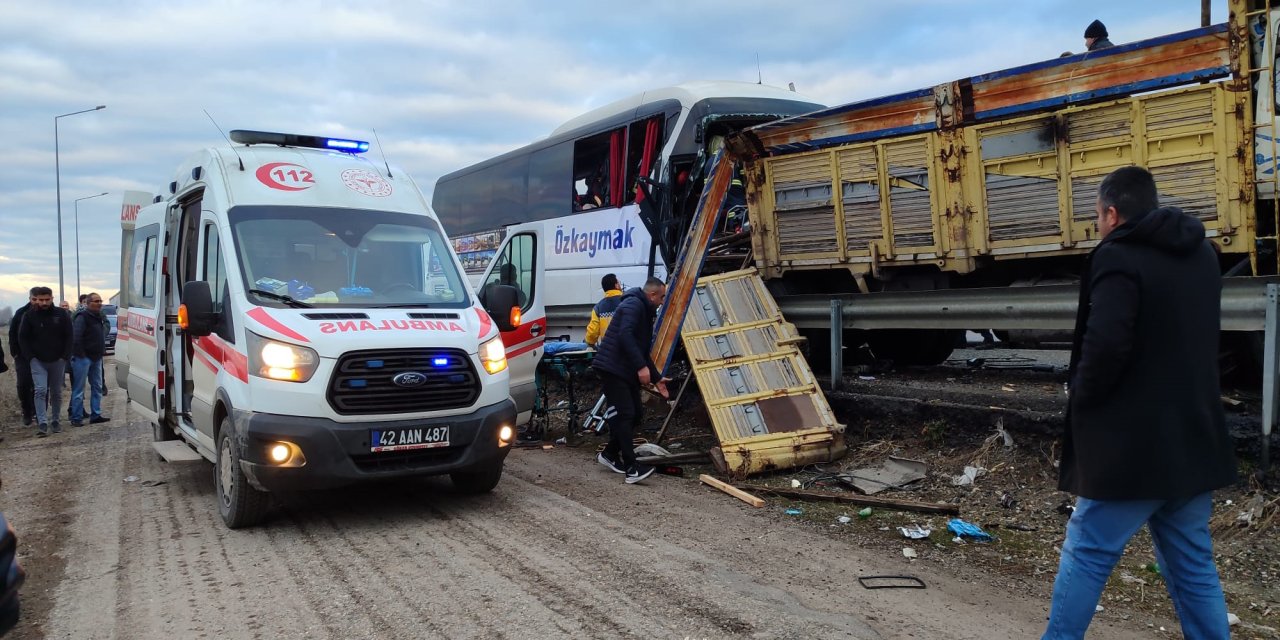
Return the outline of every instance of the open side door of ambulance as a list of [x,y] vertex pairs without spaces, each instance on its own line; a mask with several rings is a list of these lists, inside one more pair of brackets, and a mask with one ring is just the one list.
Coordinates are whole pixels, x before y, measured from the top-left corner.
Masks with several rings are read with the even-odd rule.
[[137,217],[138,227],[127,230],[131,239],[128,271],[122,274],[122,288],[128,291],[127,305],[119,335],[122,344],[117,348],[127,365],[116,380],[125,387],[134,410],[154,424],[159,418],[161,398],[165,390],[165,367],[160,357],[159,336],[163,335],[163,310],[165,286],[163,279],[164,252],[163,203],[148,207]]
[[510,330],[501,333],[508,360],[511,395],[518,413],[517,424],[524,425],[531,419],[536,391],[535,371],[543,350],[547,325],[545,307],[543,244],[544,238],[539,223],[509,227],[507,236],[484,274],[478,293],[482,304],[492,312],[492,301],[487,299],[494,286],[505,285],[516,288],[520,314],[519,322]]

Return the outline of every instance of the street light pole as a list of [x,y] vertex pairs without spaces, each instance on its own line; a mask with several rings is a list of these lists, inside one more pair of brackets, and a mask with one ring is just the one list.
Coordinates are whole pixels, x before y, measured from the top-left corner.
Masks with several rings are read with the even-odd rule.
[[54,117],[55,133],[55,178],[57,205],[57,229],[59,276],[59,300],[65,300],[62,225],[60,203],[60,169],[58,135],[58,119],[98,110],[105,109],[106,105],[99,105],[93,108],[60,115]]
[[81,294],[80,263],[80,256],[78,226],[78,204],[80,201],[108,195],[108,192],[103,192],[98,194],[75,199],[74,201],[75,209],[75,235],[76,257],[76,279],[77,301]]

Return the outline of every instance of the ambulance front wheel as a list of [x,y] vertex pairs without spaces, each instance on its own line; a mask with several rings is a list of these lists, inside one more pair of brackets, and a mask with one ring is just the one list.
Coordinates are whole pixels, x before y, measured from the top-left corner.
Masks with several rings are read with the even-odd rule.
[[241,453],[235,444],[236,440],[233,423],[228,415],[223,418],[219,431],[218,444],[218,453],[215,465],[216,496],[220,516],[228,528],[235,529],[254,526],[262,521],[268,510],[270,498],[268,494],[251,486],[241,467]]
[[469,471],[451,473],[450,478],[456,490],[460,493],[468,495],[476,495],[490,492],[496,487],[502,476],[504,461],[500,459],[495,462]]

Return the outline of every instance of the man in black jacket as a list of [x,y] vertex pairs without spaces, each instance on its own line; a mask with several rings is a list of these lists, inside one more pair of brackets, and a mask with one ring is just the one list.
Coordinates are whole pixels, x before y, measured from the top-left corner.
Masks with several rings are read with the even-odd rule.
[[1218,363],[1221,279],[1218,257],[1199,220],[1172,207],[1158,208],[1156,185],[1150,173],[1136,166],[1114,170],[1101,184],[1096,205],[1100,241],[1088,259],[1082,284],[1070,370],[1069,399],[1059,486],[1079,497],[1067,528],[1045,638],[1083,638],[1106,581],[1132,535],[1146,523],[1155,544],[1156,556],[1187,638],[1228,638],[1226,606],[1213,557],[1208,522],[1212,510],[1211,491],[1236,481],[1236,467],[1221,404]]
[[89,293],[86,298],[85,307],[73,317],[73,332],[72,365],[73,375],[70,416],[72,426],[79,427],[84,424],[84,397],[86,382],[90,385],[90,422],[96,424],[110,421],[101,413],[102,361],[105,354],[106,336],[103,319],[100,313],[104,302],[98,293]]
[[662,395],[666,396],[665,382],[652,360],[650,353],[656,309],[665,298],[666,286],[661,280],[650,277],[642,288],[633,288],[625,292],[614,313],[610,326],[600,343],[593,367],[600,376],[607,402],[615,408],[615,413],[609,420],[610,440],[604,451],[598,454],[597,461],[615,472],[626,475],[625,482],[631,484],[642,481],[655,471],[652,467],[638,463],[634,452],[633,433],[640,425],[643,411],[640,398],[641,386],[653,383]]
[[29,359],[33,382],[35,411],[37,422],[37,438],[60,432],[60,414],[62,383],[66,361],[70,358],[72,345],[72,330],[70,312],[52,305],[52,290],[47,287],[37,287],[32,290],[34,300],[30,309],[24,314],[19,332],[19,343],[22,354]]
[[30,426],[35,418],[34,391],[29,361],[30,357],[22,353],[18,338],[18,334],[23,315],[34,305],[36,287],[29,291],[29,302],[16,310],[11,318],[8,337],[10,353],[13,357],[17,391],[23,415],[23,426]]

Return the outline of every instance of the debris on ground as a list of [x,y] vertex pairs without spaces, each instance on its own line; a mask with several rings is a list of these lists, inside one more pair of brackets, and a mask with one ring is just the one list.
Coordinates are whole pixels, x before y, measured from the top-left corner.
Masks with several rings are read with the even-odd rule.
[[861,467],[839,474],[839,480],[866,495],[872,495],[888,489],[904,489],[908,485],[927,477],[928,467],[924,462],[889,455],[881,465],[874,467]]
[[766,502],[762,499],[704,473],[703,474],[698,477],[701,482],[739,499],[757,508],[762,508]]
[[910,527],[897,527],[904,537],[911,539],[924,539],[929,537],[932,533],[932,529],[923,527],[917,524]]
[[953,533],[959,538],[970,538],[977,541],[984,542],[990,541],[994,539],[991,535],[982,530],[979,526],[965,521],[958,518],[953,518],[948,523],[948,530]]
[[124,482],[129,483],[137,482],[139,479],[137,476],[131,475],[124,478]]
[[909,547],[903,547],[902,552],[903,556],[909,559],[914,559],[918,557],[917,552],[913,549]]
[[741,490],[762,493],[769,493],[783,497],[796,499],[856,504],[893,510],[955,515],[959,514],[959,508],[955,505],[891,499],[866,496],[856,494],[780,488],[757,484],[740,484],[734,485]]
[[981,467],[971,466],[965,466],[963,473],[952,477],[952,484],[955,486],[964,486],[973,485],[977,478],[987,473],[987,469]]

